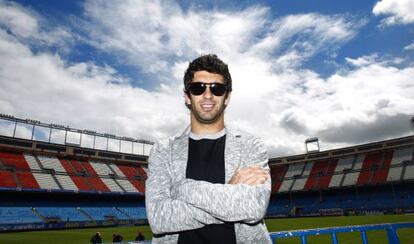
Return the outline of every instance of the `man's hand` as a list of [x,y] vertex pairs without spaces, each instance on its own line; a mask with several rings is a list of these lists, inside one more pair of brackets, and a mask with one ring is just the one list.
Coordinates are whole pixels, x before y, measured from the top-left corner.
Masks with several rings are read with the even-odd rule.
[[269,177],[269,173],[259,166],[249,166],[251,167],[247,167],[240,169],[238,168],[235,173],[230,180],[229,184],[239,184],[256,185],[263,184]]

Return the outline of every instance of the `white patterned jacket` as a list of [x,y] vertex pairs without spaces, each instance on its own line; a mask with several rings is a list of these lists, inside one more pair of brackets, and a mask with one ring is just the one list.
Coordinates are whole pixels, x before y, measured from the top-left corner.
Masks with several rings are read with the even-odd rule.
[[[234,222],[237,243],[271,243],[270,237],[263,219],[268,205],[271,192],[271,181],[270,177],[264,184],[253,186],[242,184],[233,185],[229,184],[215,184],[204,181],[198,181],[185,178],[188,154],[189,128],[179,136],[156,143],[152,149],[148,161],[148,177],[146,183],[146,208],[148,220],[154,236],[152,243],[177,243],[179,232],[187,230],[197,229],[206,225],[227,222]],[[225,182],[229,182],[238,167],[242,168],[254,165],[259,165],[269,172],[267,152],[261,140],[253,136],[226,128],[225,159]]]

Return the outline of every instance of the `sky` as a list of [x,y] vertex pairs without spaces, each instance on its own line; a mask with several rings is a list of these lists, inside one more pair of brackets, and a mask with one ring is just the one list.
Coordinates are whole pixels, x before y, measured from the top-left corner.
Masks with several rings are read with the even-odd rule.
[[138,1],[71,0],[61,1],[0,1],[0,113],[99,132],[155,141],[181,133],[190,122],[189,112],[184,105],[182,77],[189,62],[202,54],[215,53],[228,64],[233,81],[233,92],[225,114],[226,124],[263,138],[271,158],[305,153],[304,141],[311,137],[318,137],[321,151],[404,136],[413,134],[414,128],[410,126],[410,118],[414,116],[414,13],[414,0],[387,0],[333,1],[329,0],[259,1]]

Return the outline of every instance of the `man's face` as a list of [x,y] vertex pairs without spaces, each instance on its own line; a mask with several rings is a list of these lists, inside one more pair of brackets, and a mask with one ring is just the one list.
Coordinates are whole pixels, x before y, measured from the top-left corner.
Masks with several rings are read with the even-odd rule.
[[[197,96],[192,94],[185,94],[186,103],[191,105],[192,117],[193,115],[197,122],[204,124],[211,124],[221,119],[224,119],[223,113],[226,106],[230,98],[230,93],[226,92],[223,96],[215,96],[211,91],[209,86],[203,94]],[[196,71],[194,75],[192,82],[215,83],[220,83],[224,84],[224,79],[222,75],[206,72],[208,71]]]

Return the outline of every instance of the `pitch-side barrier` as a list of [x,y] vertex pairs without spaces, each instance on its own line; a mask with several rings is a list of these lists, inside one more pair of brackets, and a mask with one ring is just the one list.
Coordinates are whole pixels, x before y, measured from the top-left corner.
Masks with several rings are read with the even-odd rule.
[[273,242],[274,243],[278,243],[277,240],[283,238],[295,237],[299,237],[302,244],[307,244],[307,237],[312,235],[316,235],[327,234],[331,235],[332,243],[337,244],[338,242],[337,233],[360,232],[361,238],[363,244],[368,244],[367,232],[375,230],[386,230],[389,244],[401,244],[398,235],[397,230],[401,228],[414,228],[414,223],[408,222],[410,223],[392,223],[369,225],[346,226],[338,227],[321,228],[313,229],[297,230],[289,231],[273,232],[269,234]]

